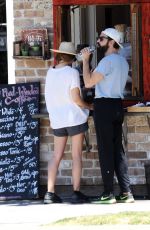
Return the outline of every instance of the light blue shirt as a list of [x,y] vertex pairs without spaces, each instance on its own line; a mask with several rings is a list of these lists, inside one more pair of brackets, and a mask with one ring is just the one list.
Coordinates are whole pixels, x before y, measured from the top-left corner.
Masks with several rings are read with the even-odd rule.
[[102,74],[104,78],[104,79],[97,83],[95,87],[95,98],[99,98],[103,97],[108,98],[123,98],[123,93],[127,80],[128,76],[129,66],[125,58],[118,54],[114,54],[114,53],[104,57],[99,63],[95,70],[97,72]]

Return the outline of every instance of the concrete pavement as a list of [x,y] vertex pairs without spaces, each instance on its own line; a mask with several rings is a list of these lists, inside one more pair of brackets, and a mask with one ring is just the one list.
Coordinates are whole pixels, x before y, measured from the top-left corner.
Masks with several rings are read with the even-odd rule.
[[[47,225],[56,221],[62,219],[70,217],[84,216],[93,215],[104,215],[108,213],[115,213],[129,211],[145,211],[150,212],[150,200],[136,200],[135,203],[127,204],[118,204],[108,205],[86,204],[79,204],[73,205],[68,203],[44,205],[42,200],[37,200],[33,201],[25,200],[19,201],[0,201],[0,229],[3,230],[9,229],[14,230],[24,230],[24,229],[28,230],[32,229],[33,230],[45,230],[49,229],[74,230],[78,229],[95,230],[100,229],[98,230],[104,229],[102,230],[112,229],[111,226],[80,226],[64,226],[57,227],[51,226],[47,226]],[[136,225],[137,226],[133,226],[125,225],[126,226],[115,225],[115,229],[130,230],[141,230],[140,226]],[[142,230],[146,229],[146,230],[150,229],[150,226],[142,225]]]

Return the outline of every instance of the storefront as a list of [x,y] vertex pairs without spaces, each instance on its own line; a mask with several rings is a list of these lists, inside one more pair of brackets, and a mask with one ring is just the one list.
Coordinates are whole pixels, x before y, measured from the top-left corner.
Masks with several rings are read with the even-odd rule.
[[[96,39],[103,28],[116,26],[122,34],[122,43],[124,47],[123,55],[126,57],[130,67],[129,78],[125,93],[125,100],[128,104],[135,103],[139,101],[150,101],[150,70],[149,66],[150,62],[150,4],[148,0],[90,0],[72,0],[26,1],[21,4],[19,0],[14,0],[15,39],[20,39],[20,33],[23,29],[44,28],[48,28],[48,34],[51,47],[57,48],[62,40],[73,41],[77,47],[77,44],[87,43],[91,45],[96,44]],[[135,117],[131,116],[127,118],[127,123],[128,129],[126,150],[129,162],[129,172],[135,195],[141,195],[146,194],[144,163],[150,158],[150,130],[146,116],[142,114]],[[16,83],[39,81],[41,84],[41,95],[40,99],[41,109],[41,113],[45,110],[44,89],[45,77],[48,67],[53,64],[53,58],[47,60],[31,58],[20,58],[15,59],[15,77]],[[92,118],[89,118],[89,140],[91,147],[90,151],[87,151],[85,142],[83,154],[83,159],[82,186],[100,186],[102,183],[99,167],[95,130]],[[49,126],[49,121],[47,117],[40,119],[40,185],[46,188],[47,180],[47,162],[50,158],[53,152],[53,135]],[[64,157],[59,170],[57,180],[57,185],[64,186],[72,184],[71,173],[72,164],[71,157],[71,148],[70,141],[68,141]],[[98,48],[93,57],[92,66],[96,66],[100,58]]]
[[[130,67],[128,82],[126,88],[125,94],[125,98],[129,99],[144,100],[149,100],[150,96],[149,69],[148,65],[150,57],[149,50],[150,49],[149,44],[150,39],[149,16],[150,4],[145,0],[130,0],[132,1],[125,0],[121,0],[117,1],[113,0],[100,0],[86,1],[88,0],[66,1],[54,0],[54,44],[57,47],[61,40],[72,40],[76,45],[79,43],[95,44],[99,33],[105,28],[111,27],[115,27],[121,32],[122,36],[122,43],[124,47],[122,53],[127,59],[129,63]],[[95,67],[100,58],[98,50],[97,51],[93,63]]]

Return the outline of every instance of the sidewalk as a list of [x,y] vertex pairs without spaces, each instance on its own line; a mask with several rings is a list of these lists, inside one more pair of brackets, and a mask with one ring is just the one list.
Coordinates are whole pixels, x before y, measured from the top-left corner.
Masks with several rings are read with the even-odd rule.
[[[91,215],[103,215],[109,213],[115,213],[129,211],[145,211],[150,212],[150,200],[136,200],[135,203],[127,204],[100,205],[92,204],[82,204],[74,205],[65,203],[61,204],[56,204],[44,205],[42,200],[32,201],[25,200],[21,201],[0,201],[0,229],[4,230],[8,229],[15,230],[46,230],[50,229],[57,230],[55,229],[68,230],[73,230],[80,229],[85,230],[83,229],[90,230],[98,230],[104,229],[102,230],[112,229],[112,227],[107,225],[103,226],[65,226],[63,227],[45,226],[58,220],[70,217],[84,216]],[[125,226],[115,225],[115,230],[119,229],[126,230],[139,230],[150,229],[150,226],[142,225],[142,227],[139,225],[134,226],[130,225]]]

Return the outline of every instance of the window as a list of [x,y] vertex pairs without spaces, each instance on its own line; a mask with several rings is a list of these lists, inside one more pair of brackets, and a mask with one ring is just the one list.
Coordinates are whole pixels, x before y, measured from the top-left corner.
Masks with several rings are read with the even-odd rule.
[[[139,4],[131,4],[121,5],[117,4],[109,5],[101,5],[65,5],[59,6],[58,14],[56,18],[57,30],[57,43],[64,40],[74,42],[76,46],[79,44],[89,44],[91,45],[96,44],[96,39],[99,33],[105,28],[114,27],[119,30],[122,36],[122,44],[125,48],[119,52],[127,59],[130,67],[128,79],[125,90],[124,94],[126,99],[133,99],[142,98],[143,94],[142,63],[142,55],[139,55],[142,53],[141,38],[141,24],[140,26],[141,18],[141,10]],[[101,58],[100,54],[97,48],[97,52],[93,55],[92,66],[95,67]]]

